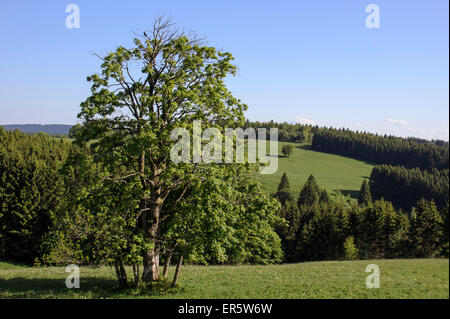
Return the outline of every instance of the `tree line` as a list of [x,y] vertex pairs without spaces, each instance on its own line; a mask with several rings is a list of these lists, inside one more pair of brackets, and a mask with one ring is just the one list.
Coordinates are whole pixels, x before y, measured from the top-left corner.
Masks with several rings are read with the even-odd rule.
[[338,129],[330,127],[320,127],[316,125],[311,125],[298,123],[294,124],[285,122],[280,123],[273,121],[263,122],[246,120],[244,128],[248,128],[250,127],[255,129],[262,128],[266,128],[267,139],[269,138],[268,131],[271,128],[277,128],[279,141],[282,142],[303,143],[310,144],[313,142],[314,135],[318,134],[319,136],[332,134],[337,131],[340,132],[350,132],[364,139],[370,139],[371,137],[375,137],[379,139],[385,139],[387,144],[394,143],[403,142],[407,145],[412,145],[417,144],[437,146],[448,150],[450,142],[441,140],[428,140],[415,137],[411,137],[403,138],[385,135],[380,135],[357,131],[353,131],[346,129]]
[[440,255],[448,256],[448,200],[445,206],[439,210],[433,200],[419,199],[411,213],[406,213],[401,210],[395,209],[391,202],[381,199],[372,201],[368,182],[363,182],[358,203],[350,204],[331,200],[324,189],[320,188],[312,174],[301,190],[298,199],[293,198],[286,173],[284,174],[277,191],[274,195],[282,205],[278,215],[287,222],[277,226],[276,230],[282,240],[285,262],[291,262],[348,259],[432,257]]
[[429,200],[434,200],[438,208],[443,208],[449,200],[449,169],[441,170],[434,169],[430,170],[422,170],[418,168],[407,169],[403,166],[379,165],[373,168],[370,177],[370,185],[371,193],[374,199],[379,199],[383,198],[392,202],[395,206],[408,211],[422,198]]
[[383,136],[367,133],[356,132],[346,129],[326,129],[322,128],[315,131],[312,141],[312,149],[318,151],[330,153],[354,158],[378,164],[401,165],[407,168],[419,168],[423,170],[442,169],[448,169],[449,165],[449,151],[448,147],[440,146],[433,142],[422,142],[418,143],[416,139],[408,139],[391,136]]
[[283,142],[301,143],[305,143],[310,144],[313,138],[314,132],[318,127],[310,125],[296,124],[291,124],[286,122],[278,123],[273,121],[265,122],[253,121],[246,120],[244,128],[251,128],[255,129],[255,131],[259,128],[266,128],[266,139],[269,140],[269,132],[270,128],[278,128],[278,141]]

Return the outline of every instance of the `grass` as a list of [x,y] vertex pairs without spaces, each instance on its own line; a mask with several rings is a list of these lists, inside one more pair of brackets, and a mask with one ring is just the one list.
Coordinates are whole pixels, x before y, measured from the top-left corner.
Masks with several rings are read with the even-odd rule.
[[[279,183],[283,173],[287,173],[292,191],[297,196],[310,174],[314,175],[320,187],[325,187],[331,196],[335,196],[340,193],[351,198],[357,199],[361,185],[364,178],[369,178],[374,165],[369,163],[341,156],[319,152],[311,150],[305,145],[290,143],[284,143],[280,142],[279,146],[278,171],[274,174],[260,175],[259,180],[270,194],[276,192]],[[294,145],[294,153],[289,157],[282,157],[281,149],[284,144],[290,144]]]
[[[66,289],[65,284],[66,273],[64,267],[28,267],[4,262],[0,262],[0,298],[181,298],[262,298],[377,298],[449,298],[449,259],[416,259],[414,260],[379,260],[314,262],[294,264],[259,266],[198,266],[190,265],[182,267],[179,288],[169,288],[165,283],[150,291],[141,292],[132,290],[125,292],[117,289],[114,269],[110,267],[93,268],[89,267],[80,267],[80,289]],[[380,289],[368,289],[365,285],[366,276],[365,269],[367,265],[374,263],[380,267]]]

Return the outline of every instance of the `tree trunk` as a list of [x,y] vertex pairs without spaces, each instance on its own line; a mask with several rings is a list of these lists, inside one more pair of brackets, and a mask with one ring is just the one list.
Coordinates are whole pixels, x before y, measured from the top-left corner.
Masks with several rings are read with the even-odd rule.
[[115,268],[116,274],[119,284],[120,288],[124,288],[128,287],[127,276],[127,274],[123,265],[122,259],[121,258],[117,258],[115,262]]
[[[155,248],[151,250],[144,254],[144,258],[143,261],[144,267],[143,274],[142,278],[144,282],[150,282],[157,281],[159,278],[159,248],[155,246]],[[156,242],[155,245],[157,245]]]
[[143,266],[144,266],[142,278],[144,282],[151,282],[159,280],[159,264],[160,244],[157,238],[159,231],[159,218],[160,210],[162,205],[162,201],[159,196],[158,198],[151,200],[152,204],[152,209],[144,214],[144,226],[145,236],[154,244],[154,248],[144,253],[143,260]]
[[180,257],[178,263],[177,263],[175,272],[172,284],[171,286],[174,287],[178,284],[179,275],[180,273],[181,267],[183,260],[183,255],[180,255]]
[[165,261],[163,272],[163,277],[166,278],[168,277],[168,273],[170,264],[171,258],[173,254],[173,250],[171,250],[168,255]]
[[139,275],[139,265],[135,263],[132,264],[133,268],[134,280],[135,287],[138,287],[140,278],[139,277],[140,273]]

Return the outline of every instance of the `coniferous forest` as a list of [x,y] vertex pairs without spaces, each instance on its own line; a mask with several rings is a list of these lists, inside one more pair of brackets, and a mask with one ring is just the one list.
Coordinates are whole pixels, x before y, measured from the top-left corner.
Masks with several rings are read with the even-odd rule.
[[317,129],[312,140],[312,147],[314,150],[346,156],[378,164],[401,165],[407,168],[419,168],[423,170],[440,169],[448,169],[449,165],[449,152],[448,143],[444,146],[440,146],[441,142],[421,142],[415,139],[408,139],[390,136],[382,136],[366,133],[355,132],[344,129]]

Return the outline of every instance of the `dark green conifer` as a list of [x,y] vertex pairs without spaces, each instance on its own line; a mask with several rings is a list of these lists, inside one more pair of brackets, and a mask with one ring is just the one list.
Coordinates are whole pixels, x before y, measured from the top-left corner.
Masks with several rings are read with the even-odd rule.
[[368,206],[372,201],[372,199],[369,185],[365,179],[364,179],[360,189],[359,195],[358,202],[361,206]]
[[289,181],[286,173],[285,172],[282,176],[278,189],[274,196],[278,199],[283,206],[286,205],[286,202],[291,201],[293,201],[293,196],[291,192],[290,187]]
[[318,203],[320,195],[320,190],[318,185],[313,175],[310,175],[307,181],[301,191],[297,202],[298,207],[300,207],[304,205],[307,206],[311,206],[317,203]]

